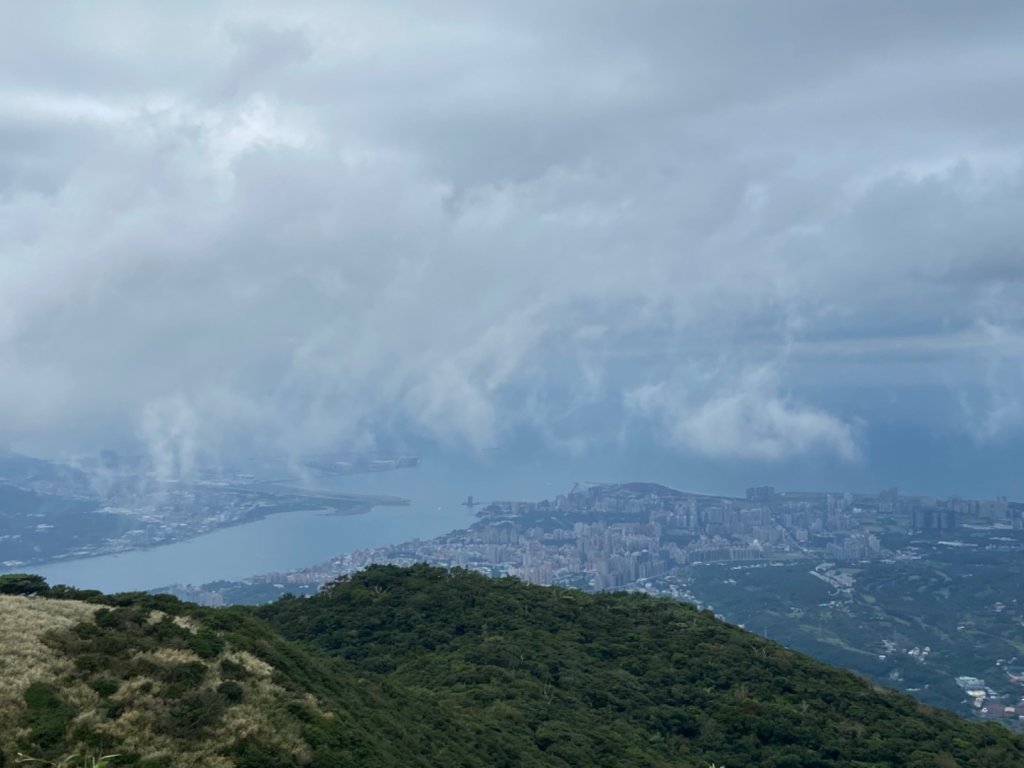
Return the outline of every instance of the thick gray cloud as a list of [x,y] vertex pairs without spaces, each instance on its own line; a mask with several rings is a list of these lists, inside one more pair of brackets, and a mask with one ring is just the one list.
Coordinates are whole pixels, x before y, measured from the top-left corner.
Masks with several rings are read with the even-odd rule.
[[857,462],[874,415],[861,400],[828,395],[840,389],[895,390],[929,382],[949,393],[942,424],[980,441],[1024,429],[1021,286],[1024,281],[1024,108],[1016,95],[1024,76],[1020,3],[965,4],[592,2],[557,3],[322,3],[17,5],[6,9],[0,40],[0,440],[31,450],[63,451],[133,435],[168,467],[255,443],[298,452],[400,432],[483,448],[524,427],[569,450],[618,438],[634,424],[651,422],[665,443],[701,456],[770,460],[818,452]]

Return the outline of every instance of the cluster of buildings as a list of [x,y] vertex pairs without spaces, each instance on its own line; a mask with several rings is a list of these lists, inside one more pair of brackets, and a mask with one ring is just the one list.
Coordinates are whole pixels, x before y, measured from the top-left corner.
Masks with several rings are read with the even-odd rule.
[[[983,679],[969,676],[963,676],[955,678],[956,683],[968,698],[977,715],[989,719],[998,719],[1024,722],[1024,695],[1016,702],[1006,703],[1005,698],[989,687]],[[1021,685],[1020,674],[1014,675],[1007,670],[1011,681]],[[1018,674],[1024,671],[1017,667]]]
[[901,497],[894,488],[875,495],[776,491],[770,486],[751,487],[743,498],[688,493],[649,483],[618,484],[594,484],[548,500],[533,502],[502,501],[484,505],[474,526],[435,538],[345,554],[314,567],[285,574],[267,574],[259,579],[286,585],[321,584],[374,563],[429,563],[449,567],[466,567],[496,576],[511,575],[537,584],[555,584],[593,590],[626,588],[698,563],[796,559],[809,556],[841,563],[886,555],[875,532],[881,517],[896,519],[904,530],[942,529],[963,519],[962,515],[984,515],[1020,527],[1020,510],[1005,501],[981,502],[952,499],[945,503],[924,497]]

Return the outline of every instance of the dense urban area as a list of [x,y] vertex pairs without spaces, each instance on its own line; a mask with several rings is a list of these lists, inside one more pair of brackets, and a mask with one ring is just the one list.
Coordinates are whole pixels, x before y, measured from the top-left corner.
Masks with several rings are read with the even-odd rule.
[[636,590],[693,602],[753,631],[914,694],[925,701],[1017,727],[1024,723],[1024,690],[1020,689],[1024,656],[1024,611],[1018,597],[1024,593],[1024,505],[1001,499],[987,501],[902,495],[894,488],[878,494],[779,492],[770,487],[749,488],[744,499],[687,493],[648,483],[578,486],[554,499],[535,502],[500,501],[480,505],[475,525],[429,540],[414,540],[396,546],[352,552],[307,569],[257,576],[242,582],[170,589],[177,595],[212,605],[272,600],[286,593],[313,594],[324,584],[375,563],[410,564],[420,562],[589,590]]

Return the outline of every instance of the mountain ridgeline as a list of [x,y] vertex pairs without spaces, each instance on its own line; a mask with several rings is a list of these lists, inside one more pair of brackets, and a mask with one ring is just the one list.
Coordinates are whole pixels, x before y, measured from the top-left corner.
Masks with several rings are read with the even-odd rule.
[[681,603],[634,594],[592,594],[434,568],[377,566],[337,582],[312,599],[287,598],[263,607],[202,608],[167,597],[135,593],[109,596],[47,585],[36,577],[1,577],[0,594],[0,765],[13,766],[18,752],[55,761],[65,756],[118,753],[112,766],[246,768],[373,766],[724,766],[985,766],[1024,766],[1024,739],[995,724],[974,724],[800,655]]

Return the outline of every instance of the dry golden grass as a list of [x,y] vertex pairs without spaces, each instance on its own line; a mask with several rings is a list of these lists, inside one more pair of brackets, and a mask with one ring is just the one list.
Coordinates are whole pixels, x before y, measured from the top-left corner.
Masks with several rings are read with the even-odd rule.
[[17,723],[24,709],[23,694],[30,684],[37,681],[54,682],[71,668],[70,660],[58,656],[42,641],[47,632],[64,630],[77,623],[91,618],[98,607],[75,601],[62,601],[0,594],[0,723]]
[[[163,756],[173,768],[230,768],[232,761],[216,753],[229,751],[240,738],[251,738],[283,748],[305,763],[311,757],[293,718],[276,718],[293,696],[272,681],[273,667],[252,654],[227,648],[218,658],[205,661],[189,650],[165,648],[137,655],[163,666],[200,662],[209,669],[202,688],[214,691],[221,682],[220,661],[226,658],[244,667],[251,676],[240,683],[245,691],[241,702],[229,707],[222,722],[202,739],[186,742],[162,732],[161,721],[170,705],[158,695],[161,687],[156,680],[135,676],[124,682],[111,700],[124,706],[122,714],[112,721],[104,713],[106,706],[94,690],[82,682],[69,683],[73,665],[70,659],[58,655],[42,641],[47,632],[66,630],[78,622],[91,620],[99,607],[79,602],[0,595],[0,725],[17,723],[24,708],[23,693],[35,681],[54,682],[60,686],[62,698],[78,713],[73,726],[88,726],[91,730],[108,734],[121,751],[134,752],[151,757]],[[10,751],[18,733],[6,727],[0,735],[0,751]],[[175,617],[174,622],[194,633],[201,627],[194,618]],[[154,612],[149,621],[158,623],[163,617],[162,612]],[[306,702],[319,711],[311,696]],[[281,728],[281,721],[292,723],[291,727]]]
[[178,626],[189,631],[190,633],[195,634],[199,631],[199,624],[193,619],[189,617],[179,615],[174,617],[173,618],[173,622]]
[[170,648],[158,648],[152,652],[136,653],[134,657],[152,661],[164,666],[197,662],[201,662],[200,656],[189,650]]
[[54,680],[71,666],[68,661],[55,656],[53,651],[41,641],[46,632],[62,630],[92,617],[98,607],[75,601],[48,600],[18,596],[0,595],[0,713],[13,699],[20,706],[22,692],[33,682],[40,680]]
[[[123,684],[111,700],[124,706],[122,713],[115,721],[99,716],[96,706],[84,707],[75,725],[87,725],[95,731],[109,734],[121,750],[153,757],[161,756],[174,768],[192,768],[200,765],[206,768],[228,768],[234,763],[216,753],[228,752],[239,739],[254,738],[292,753],[303,763],[309,760],[308,748],[300,737],[297,725],[290,718],[283,719],[293,725],[284,728],[274,715],[282,710],[291,695],[271,680],[273,671],[271,666],[250,653],[228,649],[217,658],[206,661],[188,650],[164,648],[136,655],[162,665],[174,665],[199,662],[208,668],[207,677],[202,686],[205,690],[215,690],[223,680],[220,673],[220,661],[225,658],[244,667],[252,677],[241,683],[245,693],[242,702],[230,707],[216,729],[200,740],[185,743],[162,732],[158,722],[166,713],[168,704],[158,696],[160,685],[154,680],[144,677],[133,677]],[[199,625],[189,618],[189,630],[198,631]],[[87,688],[83,695],[95,695]]]
[[[177,615],[170,618],[174,624],[181,628],[186,630],[193,634],[197,634],[200,624],[191,618],[186,616]],[[169,616],[161,610],[152,610],[148,617],[147,622],[151,625],[157,624]]]
[[[109,734],[121,750],[138,753],[151,757],[162,756],[175,768],[192,768],[199,765],[210,768],[228,768],[234,763],[216,753],[228,752],[239,739],[254,738],[264,743],[275,745],[293,754],[302,762],[309,761],[309,751],[295,726],[284,728],[274,714],[280,711],[290,696],[284,689],[271,681],[272,667],[247,652],[228,651],[220,657],[203,663],[209,670],[202,689],[213,690],[222,682],[219,670],[219,659],[227,658],[246,667],[252,677],[242,683],[244,697],[242,702],[229,708],[222,722],[202,740],[185,743],[159,731],[158,723],[168,706],[155,693],[160,688],[152,679],[137,677],[126,682],[111,699],[124,706],[122,714],[114,721],[99,717],[94,708],[76,718],[76,724],[88,725],[97,731]],[[138,655],[161,664],[178,664],[199,661],[199,657],[185,650],[160,649],[152,653]]]
[[269,680],[273,671],[273,667],[267,663],[250,653],[245,651],[230,651],[223,654],[223,657],[231,661],[244,667],[248,672],[256,677]]

